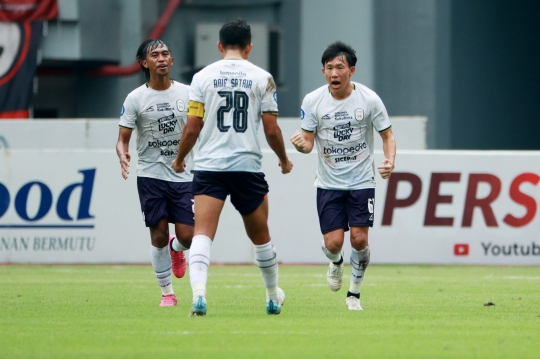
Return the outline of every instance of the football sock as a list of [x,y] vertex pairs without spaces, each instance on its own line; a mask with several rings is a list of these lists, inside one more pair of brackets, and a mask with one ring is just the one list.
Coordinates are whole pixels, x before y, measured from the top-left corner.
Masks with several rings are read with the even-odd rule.
[[179,241],[176,236],[175,237],[171,243],[171,248],[176,252],[184,251],[190,249],[185,247],[184,247]]
[[210,248],[212,241],[209,237],[202,235],[197,235],[193,237],[189,255],[189,269],[190,281],[193,293],[193,299],[196,300],[197,296],[206,296],[206,287],[209,263],[210,263]]
[[272,241],[262,245],[254,245],[254,250],[256,263],[260,270],[267,295],[267,299],[277,300],[278,271],[278,264],[275,249]]
[[159,285],[162,291],[162,295],[174,294],[172,287],[172,267],[170,255],[167,247],[159,248],[151,246],[151,262]]
[[350,286],[348,295],[349,297],[349,293],[354,294],[360,293],[360,288],[362,283],[364,279],[365,271],[369,263],[370,259],[370,251],[369,247],[367,247],[359,251],[358,251],[353,248],[350,257],[351,269]]
[[326,247],[324,240],[323,239],[322,246],[323,247],[321,247],[324,253],[330,261],[337,265],[341,264],[343,261],[343,259],[341,255],[341,251],[337,251],[339,252],[335,254],[329,251]]

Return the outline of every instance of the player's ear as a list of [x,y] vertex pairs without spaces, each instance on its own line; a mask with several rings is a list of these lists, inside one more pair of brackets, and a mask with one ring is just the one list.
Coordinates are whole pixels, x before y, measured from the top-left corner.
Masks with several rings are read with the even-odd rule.
[[142,59],[141,64],[143,67],[148,69],[149,67],[147,63],[147,60],[143,60]]
[[246,55],[250,55],[249,54],[253,47],[253,44],[251,43],[249,44],[248,44],[244,50]]
[[355,66],[351,66],[350,69],[350,75],[352,76],[355,72]]
[[224,50],[223,46],[219,40],[217,43],[217,45],[218,51],[223,54],[225,50]]

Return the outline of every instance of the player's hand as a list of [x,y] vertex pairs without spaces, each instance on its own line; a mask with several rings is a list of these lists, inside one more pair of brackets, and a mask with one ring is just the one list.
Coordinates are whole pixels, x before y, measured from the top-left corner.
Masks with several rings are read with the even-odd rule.
[[186,167],[185,160],[178,161],[178,159],[176,159],[172,161],[171,166],[176,173],[183,173]]
[[378,167],[378,171],[383,179],[388,179],[391,175],[392,172],[394,168],[394,164],[389,160],[385,158],[383,162],[383,165]]
[[125,180],[127,179],[129,174],[130,160],[131,158],[129,153],[125,153],[125,155],[121,157],[120,156],[120,160],[122,176]]
[[293,167],[293,163],[288,159],[287,159],[286,163],[279,162],[279,166],[280,166],[282,170],[282,174],[287,174],[291,172]]
[[303,137],[301,133],[297,130],[294,134],[290,139],[291,143],[295,146],[296,150],[300,152],[303,152],[305,144],[304,138]]

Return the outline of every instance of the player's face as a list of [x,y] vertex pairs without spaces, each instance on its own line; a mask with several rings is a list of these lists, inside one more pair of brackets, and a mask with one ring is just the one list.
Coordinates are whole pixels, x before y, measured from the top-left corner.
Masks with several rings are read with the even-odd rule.
[[342,91],[347,88],[350,84],[350,79],[356,70],[354,66],[351,67],[344,56],[337,56],[336,58],[332,59],[326,63],[322,71],[332,91],[338,92]]
[[151,50],[147,54],[146,58],[143,62],[143,66],[147,67],[152,75],[152,74],[160,76],[168,76],[169,73],[174,60],[169,51],[168,46],[160,46],[156,48]]

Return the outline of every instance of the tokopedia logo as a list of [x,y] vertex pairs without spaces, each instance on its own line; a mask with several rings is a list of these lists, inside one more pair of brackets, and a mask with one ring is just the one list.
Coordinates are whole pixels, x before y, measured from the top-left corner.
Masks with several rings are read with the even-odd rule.
[[324,147],[323,149],[323,153],[325,154],[336,155],[349,154],[354,153],[367,148],[367,146],[365,142],[362,143],[357,145],[358,146],[350,147]]
[[161,141],[158,139],[159,140],[152,141],[148,141],[148,147],[151,148],[163,147],[178,146],[180,142],[180,140],[165,140]]
[[[0,221],[0,228],[94,228],[94,224],[87,222],[95,217],[90,212],[90,207],[96,170],[95,168],[78,171],[84,176],[82,182],[70,184],[63,189],[56,200],[56,214],[58,219],[62,221],[60,224],[50,223],[45,224],[41,221],[50,211],[53,206],[54,201],[53,194],[48,185],[40,181],[32,181],[25,184],[17,191],[13,203],[11,200],[10,192],[4,184],[0,183],[0,219],[4,216],[9,209],[12,203],[17,216],[25,222],[9,224]],[[38,190],[40,194],[37,211],[35,214],[30,214],[28,210],[28,202],[30,191]],[[80,188],[80,195],[78,209],[75,219],[70,214],[68,209],[74,207],[69,205],[70,201],[75,199],[73,193],[76,188]],[[81,220],[85,222],[77,222]]]

